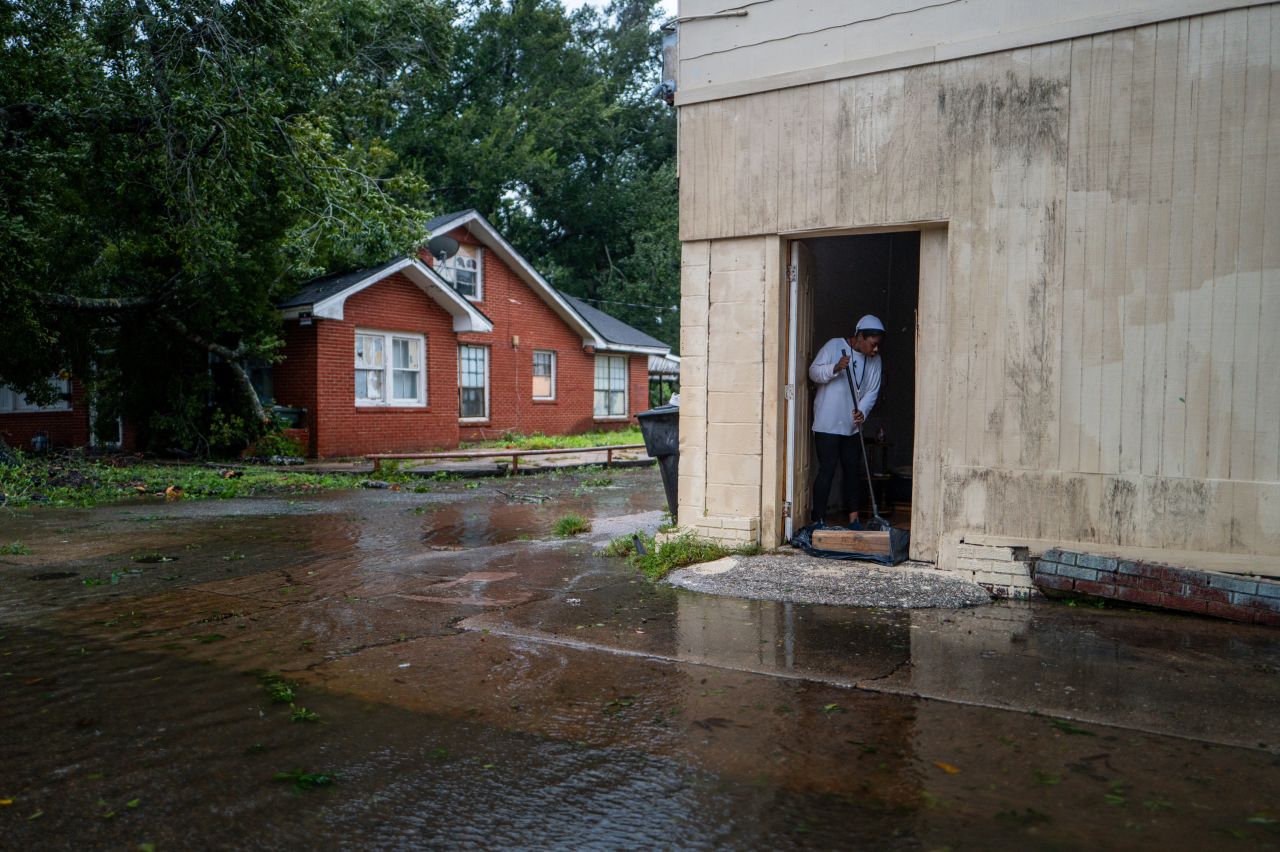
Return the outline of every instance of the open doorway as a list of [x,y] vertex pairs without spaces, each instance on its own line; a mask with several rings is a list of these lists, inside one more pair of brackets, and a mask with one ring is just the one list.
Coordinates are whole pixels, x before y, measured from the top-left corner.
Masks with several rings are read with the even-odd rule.
[[[883,516],[904,529],[911,526],[916,424],[916,341],[920,285],[921,234],[915,231],[819,237],[791,242],[791,348],[794,355],[792,428],[788,435],[788,496],[792,512],[786,535],[809,522],[810,494],[818,467],[811,432],[815,386],[808,378],[808,369],[819,349],[830,339],[852,336],[858,319],[869,313],[879,318],[887,331],[881,349],[882,378],[879,398],[864,427],[875,498]],[[872,507],[864,486],[863,506],[843,506],[840,472],[830,491],[827,519],[839,523],[855,507],[866,517]]]

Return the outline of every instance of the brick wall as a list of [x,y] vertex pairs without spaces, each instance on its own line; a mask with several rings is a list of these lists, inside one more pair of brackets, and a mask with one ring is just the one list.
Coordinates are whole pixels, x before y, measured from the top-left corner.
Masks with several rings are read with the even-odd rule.
[[[522,279],[491,251],[483,252],[482,299],[474,304],[493,322],[494,332],[485,334],[459,333],[457,342],[488,346],[490,363],[490,408],[488,422],[461,424],[461,439],[474,440],[497,437],[505,432],[569,434],[623,427],[633,420],[629,417],[618,420],[596,420],[593,415],[595,355],[584,349],[581,335],[574,331]],[[556,352],[556,387],[554,400],[534,400],[532,393],[533,354],[536,349]],[[628,414],[648,409],[648,357],[632,354],[629,358]],[[479,245],[476,239],[463,227],[448,234],[464,244]]]
[[313,321],[312,325],[302,325],[298,320],[289,320],[284,323],[284,360],[273,368],[272,376],[274,400],[281,405],[306,409],[306,416],[302,423],[307,435],[304,448],[308,455],[313,456],[317,454],[315,446],[317,405],[316,358],[317,324],[323,320]]
[[[569,434],[627,426],[635,413],[648,408],[648,358],[642,354],[628,356],[628,417],[600,420],[593,417],[595,357],[575,332],[501,260],[487,250],[483,256],[482,299],[475,304],[495,324],[493,333],[454,333],[450,314],[402,275],[393,275],[346,300],[343,320],[316,319],[311,326],[302,326],[295,320],[285,322],[284,360],[274,368],[274,393],[279,404],[307,408],[308,453],[317,457],[351,456],[375,452],[410,452],[457,446],[458,441],[497,437],[506,432]],[[422,334],[427,338],[428,408],[356,407],[354,400],[354,337],[356,328]],[[459,424],[458,346],[463,343],[483,346],[489,349],[489,417],[485,422]],[[546,350],[556,353],[555,400],[533,400],[533,351]],[[464,228],[450,234],[461,242],[478,243]]]
[[1027,548],[959,543],[949,569],[984,587],[998,597],[1026,599],[1038,595],[1032,580],[1031,566]]
[[86,394],[83,384],[73,379],[71,385],[71,409],[63,411],[48,411],[13,413],[0,413],[0,436],[12,447],[30,451],[32,439],[38,434],[45,433],[49,436],[52,448],[85,447],[89,443],[90,425]]
[[[321,457],[349,456],[375,452],[409,452],[456,446],[458,439],[456,377],[456,347],[451,316],[413,283],[397,273],[346,300],[343,320],[316,319],[311,326],[299,327],[296,322],[286,323],[285,359],[274,371],[276,398],[282,404],[308,408],[309,453]],[[420,334],[426,337],[427,407],[364,407],[355,405],[354,343],[356,328]]]
[[1046,552],[1035,566],[1034,584],[1046,593],[1061,595],[1077,594],[1230,619],[1243,622],[1280,626],[1280,582],[1258,578],[1204,572],[1157,563],[1134,561],[1054,549]]

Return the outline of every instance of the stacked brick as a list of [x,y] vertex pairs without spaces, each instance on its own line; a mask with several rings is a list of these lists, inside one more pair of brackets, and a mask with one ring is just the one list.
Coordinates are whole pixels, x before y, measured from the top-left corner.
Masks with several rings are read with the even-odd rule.
[[1035,564],[1034,579],[1035,586],[1049,594],[1076,594],[1218,617],[1249,623],[1280,626],[1280,582],[1251,577],[1204,572],[1167,565],[1051,549]]
[[955,571],[985,588],[998,598],[1029,598],[1035,594],[1028,558],[1027,549],[1004,546],[992,546],[961,543],[956,550]]

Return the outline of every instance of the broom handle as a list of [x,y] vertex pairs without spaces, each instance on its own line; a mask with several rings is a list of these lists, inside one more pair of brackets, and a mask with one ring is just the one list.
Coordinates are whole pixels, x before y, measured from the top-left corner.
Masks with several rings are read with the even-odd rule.
[[[864,439],[862,425],[858,429],[858,434],[873,510],[873,519],[879,518],[878,507],[874,490],[874,486]],[[852,398],[855,412],[859,411],[857,395],[851,372],[853,363],[852,358],[845,368],[845,372]],[[849,356],[849,352],[842,349],[842,355]]]

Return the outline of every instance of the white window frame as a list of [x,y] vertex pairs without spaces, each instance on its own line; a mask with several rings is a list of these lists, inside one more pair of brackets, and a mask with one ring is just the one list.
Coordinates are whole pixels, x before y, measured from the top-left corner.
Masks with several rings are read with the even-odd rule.
[[[593,420],[623,420],[628,418],[629,404],[629,365],[627,356],[623,355],[601,354],[596,354],[595,367],[593,378]],[[597,403],[597,396],[602,390],[598,385],[599,371],[598,366],[603,358],[610,366],[615,359],[622,362],[623,368],[623,383],[622,387],[623,401],[622,412],[617,414],[609,413],[606,405],[606,411],[602,414]],[[609,384],[603,390],[607,394],[616,393],[615,389]],[[613,376],[611,367],[606,370],[606,376]]]
[[[535,393],[531,398],[537,401],[555,401],[557,392],[557,353],[553,350],[545,350],[535,349],[533,352],[533,368],[536,369],[537,359],[539,355],[550,355],[550,394],[545,396],[540,396]],[[536,378],[536,372],[532,375]]]
[[[383,376],[384,399],[378,400],[362,399],[358,396],[354,396],[355,405],[360,408],[424,408],[428,407],[427,388],[427,337],[419,333],[364,329],[356,328],[355,336],[383,337],[383,348],[384,360],[381,369]],[[415,340],[419,346],[420,360],[416,398],[394,398],[394,340]],[[352,358],[353,382],[356,370],[368,369],[357,365],[355,361],[355,338],[353,338]]]
[[62,397],[59,401],[49,405],[40,405],[29,403],[22,394],[8,387],[0,386],[0,413],[25,413],[64,412],[73,410],[69,397],[71,392],[70,378],[50,378],[49,383],[57,388]]
[[[459,422],[467,423],[487,422],[490,418],[490,354],[488,346],[473,344],[460,344],[458,348],[458,364]],[[481,352],[483,356],[484,398],[484,416],[465,417],[461,415],[462,409],[463,350],[472,349]]]
[[484,251],[483,247],[464,244],[459,246],[458,252],[442,263],[442,276],[457,288],[456,273],[458,268],[457,263],[460,259],[471,261],[474,265],[475,279],[474,294],[465,294],[458,290],[459,294],[471,302],[478,302],[483,301],[484,284],[483,263]]

